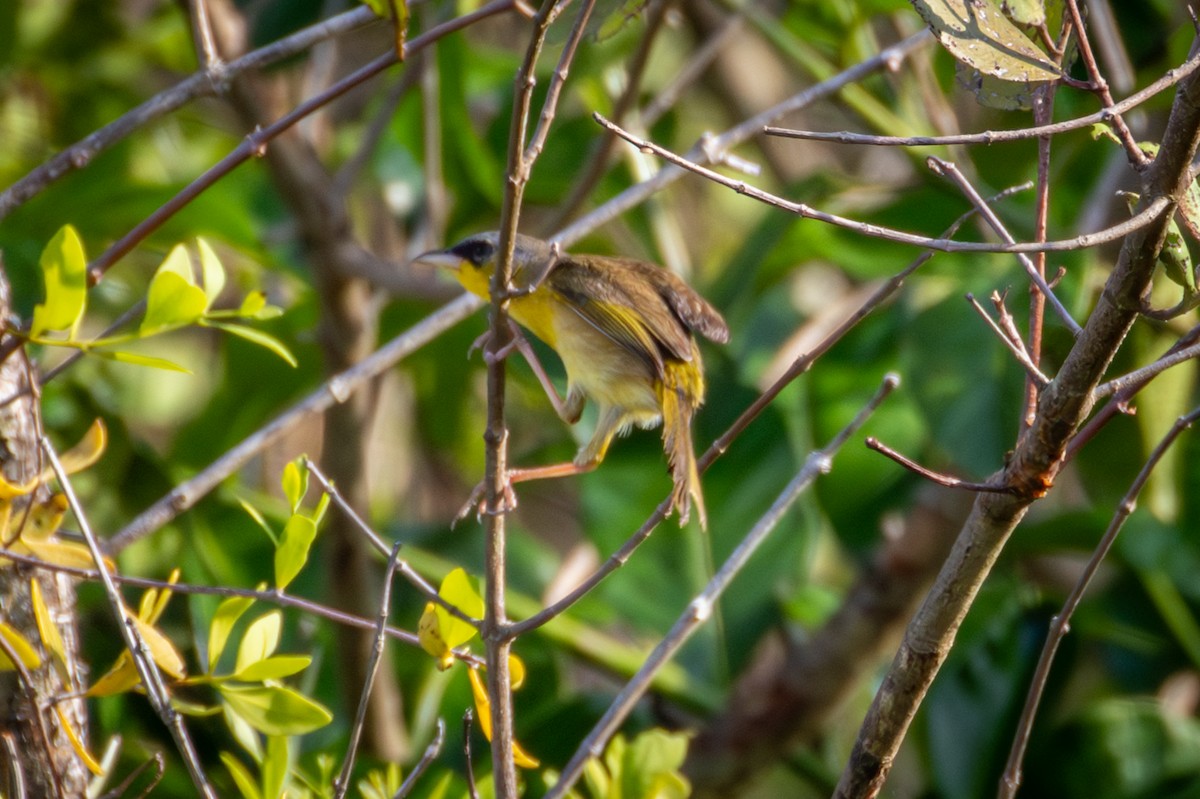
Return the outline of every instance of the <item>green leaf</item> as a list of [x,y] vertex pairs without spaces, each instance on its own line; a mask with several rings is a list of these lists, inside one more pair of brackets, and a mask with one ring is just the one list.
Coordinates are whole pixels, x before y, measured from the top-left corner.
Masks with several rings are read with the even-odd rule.
[[1038,26],[1046,23],[1046,10],[1043,0],[1003,0],[1002,7],[1005,14],[1017,24],[1030,26]]
[[234,673],[240,673],[249,666],[271,656],[278,646],[281,631],[282,619],[282,611],[276,610],[264,614],[253,621],[247,629],[239,647]]
[[295,578],[306,563],[311,546],[316,536],[317,530],[316,524],[311,518],[296,512],[287,521],[278,547],[275,553],[275,563],[276,585],[281,591]]
[[225,270],[218,256],[204,238],[198,238],[197,243],[200,259],[201,271],[203,282],[203,289],[207,299],[206,311],[218,297],[224,288],[226,280]]
[[255,601],[250,597],[230,597],[221,602],[210,624],[208,643],[208,669],[210,673],[214,670],[223,653],[233,627],[241,616]]
[[933,31],[943,46],[959,61],[983,73],[1003,80],[1027,83],[1047,82],[1061,78],[1061,70],[1011,22],[1001,14],[998,6],[987,0],[912,0],[913,5]]
[[[25,667],[31,669],[38,669],[41,665],[41,659],[37,651],[29,641],[14,628],[5,622],[0,622],[0,635],[7,643],[12,651]],[[5,652],[0,651],[0,671],[8,671],[16,669],[13,662]]]
[[87,290],[86,259],[80,237],[72,226],[66,225],[57,232],[42,252],[39,264],[41,270],[46,293],[45,302],[36,306],[33,313],[30,334],[36,337],[47,331],[69,330],[69,338],[74,339],[78,325],[85,311]]
[[278,546],[278,538],[273,530],[267,522],[264,516],[255,508],[243,499],[239,499],[239,502],[242,507],[267,535],[275,546]]
[[671,733],[655,728],[643,732],[626,745],[623,743],[610,753],[606,753],[606,760],[614,781],[620,785],[618,795],[627,799],[684,799],[691,792],[687,782],[678,772],[682,765],[687,751],[687,735],[683,733]]
[[263,659],[249,665],[243,670],[237,672],[232,676],[243,682],[259,682],[291,676],[305,669],[312,661],[311,656],[301,655],[275,655]]
[[[204,292],[189,279],[179,274],[176,253],[182,253],[186,262],[187,255],[182,247],[176,247],[156,273],[151,282],[147,298],[147,309],[138,331],[147,334],[198,322],[207,308],[208,299]],[[191,264],[185,264],[189,270]]]
[[255,781],[249,771],[231,752],[220,752],[220,759],[230,773],[236,786],[244,799],[264,799]]
[[127,351],[94,349],[88,351],[104,359],[125,363],[187,374],[192,374],[190,369],[166,359]]
[[[449,572],[439,588],[439,596],[471,618],[480,619],[484,617],[484,602],[463,568],[457,568]],[[448,648],[454,649],[472,639],[478,631],[474,626],[454,616],[438,603],[436,607],[441,637]]]
[[222,702],[221,707],[224,718],[234,738],[257,762],[261,762],[263,755],[263,749],[259,735],[251,725],[226,702]]
[[292,755],[289,738],[282,736],[271,736],[267,738],[266,756],[262,763],[262,776],[263,792],[265,799],[277,799],[285,796],[285,791]]
[[291,461],[285,465],[281,480],[282,489],[289,503],[290,509],[293,514],[297,512],[307,491],[308,474],[298,461]]
[[246,686],[218,685],[218,690],[229,705],[255,729],[267,735],[302,735],[325,726],[332,720],[332,716],[326,708],[294,690],[280,686]]
[[287,347],[278,339],[258,329],[239,324],[206,320],[205,325],[216,328],[249,341],[265,348],[277,355],[291,366],[296,367],[299,363]]
[[238,311],[239,316],[250,318],[257,318],[257,314],[261,312],[267,306],[265,293],[261,291],[251,291],[244,299]]

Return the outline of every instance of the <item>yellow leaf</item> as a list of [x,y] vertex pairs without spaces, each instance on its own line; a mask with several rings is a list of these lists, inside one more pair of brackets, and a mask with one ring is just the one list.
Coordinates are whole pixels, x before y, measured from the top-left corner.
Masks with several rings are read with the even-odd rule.
[[40,583],[35,579],[30,579],[31,599],[36,623],[43,646],[51,655],[55,668],[64,681],[69,681],[69,673],[64,643],[60,633],[50,616],[49,611],[45,603]]
[[72,747],[88,769],[96,776],[104,776],[104,770],[100,764],[90,753],[69,721],[61,705],[55,706],[61,727],[66,734]]
[[154,627],[138,618],[134,617],[134,621],[155,663],[172,678],[181,679],[185,676],[185,663],[182,657],[167,637]]
[[122,652],[111,669],[87,690],[86,695],[90,697],[110,696],[126,692],[137,686],[140,682],[140,678],[129,652],[127,650]]
[[[95,569],[96,565],[91,553],[86,545],[70,542],[34,540],[20,542],[35,556],[55,565],[81,569]],[[105,558],[106,565],[112,570],[112,562]],[[13,546],[14,551],[19,551],[19,547]]]
[[26,483],[11,483],[0,473],[0,499],[9,500],[17,497],[26,495],[38,485],[38,480],[32,480]]
[[441,633],[440,617],[437,612],[438,606],[433,602],[428,602],[425,608],[418,625],[418,637],[422,647],[425,651],[436,659],[439,670],[445,671],[453,665],[454,658]]
[[[168,588],[157,593],[156,600],[150,604],[148,615],[143,615],[139,614],[139,618],[150,624],[156,624],[164,611],[172,595],[172,591]],[[178,580],[180,576],[180,570],[176,567],[170,574],[167,581],[169,585],[174,585]]]
[[[33,669],[40,667],[42,661],[38,653],[22,634],[5,622],[0,622],[0,635],[8,644],[10,649],[26,668]],[[15,666],[7,653],[0,650],[0,670],[14,670]]]
[[514,654],[509,654],[509,660],[510,680],[512,689],[517,690],[523,685],[526,675],[526,669],[522,660]]
[[66,496],[56,492],[43,502],[38,502],[32,506],[27,514],[19,510],[13,522],[19,527],[12,532],[19,533],[21,540],[47,540],[60,528],[68,506]]
[[68,474],[74,474],[87,468],[99,460],[106,448],[107,442],[107,432],[103,421],[97,417],[80,441],[59,457],[64,470]]
[[[481,619],[484,614],[484,603],[465,571],[461,568],[456,568],[445,577],[438,592],[441,598],[467,616],[476,619]],[[456,617],[441,605],[437,605],[436,610],[439,620],[440,633],[448,648],[454,649],[472,639],[477,633],[476,627]]]
[[[476,708],[476,712],[481,730],[488,741],[492,740],[492,729],[490,709],[490,700],[478,670],[474,668],[468,668],[468,674]],[[513,757],[514,763],[517,767],[530,769],[539,767],[541,762],[529,755],[514,739],[513,744]]]

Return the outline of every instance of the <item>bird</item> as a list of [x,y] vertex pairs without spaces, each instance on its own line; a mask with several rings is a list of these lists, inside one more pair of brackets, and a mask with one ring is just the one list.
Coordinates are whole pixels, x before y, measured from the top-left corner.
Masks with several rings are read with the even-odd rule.
[[[565,254],[557,245],[523,234],[515,235],[508,316],[555,351],[565,367],[568,387],[565,399],[561,398],[519,332],[513,342],[530,360],[560,417],[570,425],[578,421],[588,398],[599,407],[595,431],[570,463],[510,470],[509,483],[589,472],[602,462],[614,437],[625,434],[633,425],[649,429],[663,424],[662,440],[673,482],[670,509],[677,512],[681,528],[688,522],[693,505],[702,529],[707,529],[707,518],[692,441],[691,421],[706,397],[703,364],[694,333],[721,344],[729,341],[729,328],[719,312],[677,275],[655,264],[625,257]],[[486,300],[490,298],[490,282],[498,261],[500,236],[494,231],[471,235],[451,247],[422,254],[413,260],[449,269],[466,290]]]

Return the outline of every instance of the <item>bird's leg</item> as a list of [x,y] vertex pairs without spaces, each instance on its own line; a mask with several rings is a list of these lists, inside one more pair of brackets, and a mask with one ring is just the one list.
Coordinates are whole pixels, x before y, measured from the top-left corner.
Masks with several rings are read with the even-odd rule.
[[[534,350],[518,326],[509,318],[508,322],[512,337],[509,342],[494,353],[490,353],[484,348],[484,360],[490,364],[499,359],[507,358],[514,350],[520,353],[530,366],[559,417],[568,424],[575,424],[581,416],[584,404],[583,393],[569,392],[567,397],[563,398],[559,393]],[[477,348],[483,349],[490,337],[490,332],[484,332],[471,346],[468,356]]]

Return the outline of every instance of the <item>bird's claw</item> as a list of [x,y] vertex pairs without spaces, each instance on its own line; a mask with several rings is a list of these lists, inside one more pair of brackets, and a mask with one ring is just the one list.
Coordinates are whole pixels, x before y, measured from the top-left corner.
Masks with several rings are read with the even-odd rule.
[[451,523],[452,529],[474,510],[477,521],[481,521],[484,515],[496,516],[510,513],[516,509],[518,505],[517,497],[511,482],[506,480],[503,485],[500,506],[491,510],[487,507],[486,490],[486,484],[482,481],[475,487],[466,501],[461,507]]

